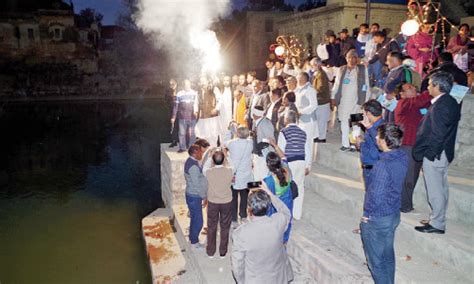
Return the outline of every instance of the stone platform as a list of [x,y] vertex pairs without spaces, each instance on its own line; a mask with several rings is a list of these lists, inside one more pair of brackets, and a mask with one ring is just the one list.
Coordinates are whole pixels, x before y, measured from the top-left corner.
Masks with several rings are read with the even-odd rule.
[[[295,272],[295,283],[373,283],[364,257],[360,235],[352,233],[358,227],[362,209],[364,193],[358,153],[340,152],[339,136],[331,134],[326,144],[315,144],[315,158],[311,174],[307,177],[303,218],[299,221],[294,221],[292,233],[288,245],[288,250]],[[456,157],[449,169],[450,199],[448,210],[447,231],[445,235],[422,234],[413,229],[421,219],[426,219],[429,211],[423,180],[421,176],[417,185],[414,196],[415,213],[402,214],[401,223],[397,230],[395,246],[397,260],[396,283],[471,283],[474,278],[474,178],[474,150],[473,146],[474,130],[474,97],[470,96],[466,98],[463,104],[462,119],[459,127]],[[176,266],[173,270],[169,266],[151,265],[154,277],[158,275],[172,275],[173,283],[233,283],[230,266],[230,253],[223,259],[209,259],[204,250],[191,249],[187,240],[189,220],[184,199],[184,185],[183,166],[187,153],[180,154],[162,144],[161,172],[162,176],[162,197],[167,208],[165,213],[157,214],[174,228],[173,251],[182,253],[176,257]],[[205,242],[206,234],[200,234],[201,242]]]

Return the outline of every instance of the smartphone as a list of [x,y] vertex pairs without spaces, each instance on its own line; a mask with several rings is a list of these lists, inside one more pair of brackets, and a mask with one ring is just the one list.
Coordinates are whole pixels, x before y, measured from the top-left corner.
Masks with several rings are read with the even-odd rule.
[[250,189],[255,188],[259,188],[261,186],[262,182],[260,181],[256,181],[252,182],[248,182],[247,184],[247,188]]

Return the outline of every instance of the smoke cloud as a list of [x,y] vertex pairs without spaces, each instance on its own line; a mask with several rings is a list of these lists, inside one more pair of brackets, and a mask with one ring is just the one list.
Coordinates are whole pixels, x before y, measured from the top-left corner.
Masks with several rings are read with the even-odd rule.
[[190,76],[193,69],[198,68],[200,72],[214,73],[220,68],[220,45],[214,31],[210,30],[211,25],[217,20],[228,13],[230,5],[230,0],[138,0],[138,12],[134,15],[134,19],[139,28],[146,34],[150,36],[154,43],[159,48],[164,48],[168,50],[172,58],[172,64],[181,66],[177,69],[183,76]]

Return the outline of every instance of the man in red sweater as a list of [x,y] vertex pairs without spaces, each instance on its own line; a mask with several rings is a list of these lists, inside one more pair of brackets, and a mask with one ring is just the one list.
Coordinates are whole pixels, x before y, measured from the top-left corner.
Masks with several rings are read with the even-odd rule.
[[404,213],[414,211],[412,198],[414,189],[416,185],[422,164],[422,162],[415,161],[412,155],[412,150],[416,140],[416,134],[418,126],[423,118],[422,109],[430,107],[431,98],[428,91],[426,91],[417,96],[417,91],[415,86],[409,83],[405,83],[398,87],[400,98],[394,111],[395,123],[401,127],[404,131],[401,149],[406,152],[409,159],[408,171],[405,180],[402,192],[400,211]]

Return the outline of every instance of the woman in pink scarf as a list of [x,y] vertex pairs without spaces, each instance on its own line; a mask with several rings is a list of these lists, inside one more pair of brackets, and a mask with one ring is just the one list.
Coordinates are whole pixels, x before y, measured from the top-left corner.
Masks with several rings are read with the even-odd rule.
[[438,55],[436,49],[432,54],[433,40],[433,36],[428,33],[431,27],[428,23],[421,26],[419,31],[408,39],[406,47],[407,52],[410,57],[415,60],[416,66],[415,70],[424,77],[426,75],[423,71],[423,69],[430,61],[434,61]]
[[453,57],[457,57],[466,56],[466,62],[455,60],[456,65],[462,70],[467,73],[468,69],[468,55],[465,55],[467,51],[467,46],[470,40],[469,35],[470,37],[470,30],[468,24],[461,24],[459,27],[459,31],[457,35],[451,38],[445,51],[452,53]]

